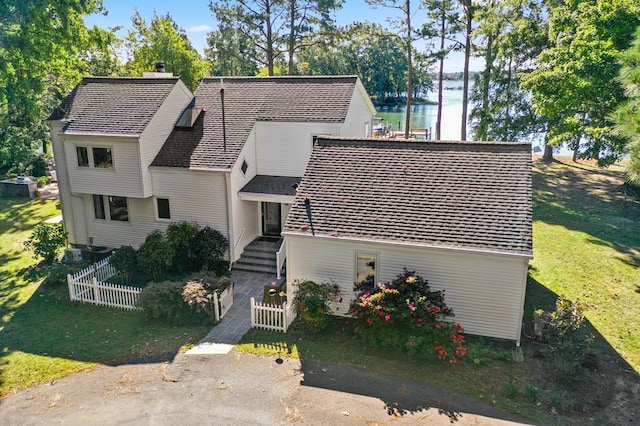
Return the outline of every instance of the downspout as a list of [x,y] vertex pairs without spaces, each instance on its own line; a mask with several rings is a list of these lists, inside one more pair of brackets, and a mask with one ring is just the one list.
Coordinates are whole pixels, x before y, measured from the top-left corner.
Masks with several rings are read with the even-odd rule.
[[231,172],[224,172],[225,179],[225,183],[227,199],[228,234],[229,248],[229,270],[235,261],[235,241],[233,229],[233,213],[232,202],[231,179]]

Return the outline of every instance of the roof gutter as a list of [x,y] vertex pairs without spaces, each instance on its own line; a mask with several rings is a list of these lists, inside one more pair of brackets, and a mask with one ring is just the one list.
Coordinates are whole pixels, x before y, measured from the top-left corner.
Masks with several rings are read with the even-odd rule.
[[437,246],[412,242],[385,241],[365,238],[347,237],[338,237],[323,235],[317,235],[313,236],[305,233],[286,231],[281,234],[286,237],[292,237],[311,238],[327,240],[336,240],[354,243],[370,243],[400,247],[406,247],[438,250],[445,251],[451,251],[476,254],[483,254],[507,257],[511,257],[525,259],[532,259],[534,255],[530,254],[506,252],[502,251],[485,249],[476,249],[447,246]]
[[224,173],[231,173],[232,169],[220,168],[213,168],[191,167],[182,167],[160,166],[149,166],[149,170],[175,171],[192,171],[201,172]]
[[132,138],[138,138],[141,134],[130,134],[108,133],[86,132],[65,131],[61,133],[65,136],[75,136],[92,137],[90,136],[97,137],[111,137]]

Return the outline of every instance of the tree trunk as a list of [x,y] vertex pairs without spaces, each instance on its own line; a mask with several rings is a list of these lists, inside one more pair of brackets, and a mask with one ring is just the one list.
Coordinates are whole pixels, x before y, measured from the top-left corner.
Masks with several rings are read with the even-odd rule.
[[295,17],[297,6],[296,0],[290,0],[290,29],[288,41],[288,75],[294,75],[294,62],[295,28]]
[[441,132],[442,110],[443,95],[444,51],[445,39],[446,21],[446,17],[444,13],[443,14],[441,22],[440,47],[440,52],[441,56],[440,60],[438,78],[438,106],[437,110],[436,131],[436,140],[441,140]]
[[483,74],[483,82],[481,98],[481,108],[480,121],[476,135],[478,140],[483,141],[487,140],[488,136],[488,119],[489,97],[491,74],[493,63],[493,45],[494,35],[492,32],[487,38],[487,43],[485,63],[485,68]]
[[467,117],[468,101],[469,79],[469,63],[471,52],[471,43],[472,21],[473,14],[472,7],[472,0],[466,0],[465,3],[467,7],[466,14],[466,27],[465,48],[464,71],[463,96],[462,114],[461,133],[461,141],[467,141]]
[[505,89],[507,101],[505,111],[505,126],[506,133],[502,133],[506,136],[505,138],[505,142],[515,138],[511,132],[511,117],[510,113],[512,88],[511,89],[512,79],[512,65],[513,59],[512,55],[509,59],[509,63],[507,71],[507,76],[506,89]]
[[265,9],[266,39],[266,50],[267,58],[268,76],[274,76],[274,45],[272,24],[271,9],[271,4],[268,0],[265,4]]
[[553,148],[552,146],[548,144],[548,134],[545,134],[544,146],[543,161],[550,162],[553,160]]
[[413,77],[412,54],[412,44],[411,23],[410,4],[410,0],[406,0],[405,4],[405,8],[407,23],[407,37],[406,41],[407,55],[408,66],[407,79],[407,93],[405,127],[405,139],[409,139],[410,130],[411,105],[413,88]]

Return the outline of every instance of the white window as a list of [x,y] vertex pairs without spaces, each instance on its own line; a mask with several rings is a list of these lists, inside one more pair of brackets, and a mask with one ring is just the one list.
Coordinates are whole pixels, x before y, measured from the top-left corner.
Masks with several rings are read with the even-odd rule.
[[83,147],[79,146],[76,149],[78,165],[78,167],[89,167],[89,160],[87,147]]
[[105,210],[104,198],[102,195],[98,195],[94,194],[93,197],[94,213],[94,217],[97,219],[106,219]]
[[376,268],[377,260],[377,255],[369,253],[356,253],[355,266],[355,282],[359,285],[372,289],[375,287],[377,280]]
[[[91,196],[93,197],[94,218],[106,220],[106,207],[108,207],[109,215],[109,219],[113,221],[122,221],[127,222],[129,221],[128,210],[128,206],[126,197],[112,196],[106,196],[95,194]],[[107,201],[105,204],[105,198],[106,197]]]
[[113,168],[113,165],[111,148],[99,148],[95,147],[92,149],[93,153],[93,166],[97,168]]
[[126,197],[112,196],[108,196],[109,204],[110,219],[116,221],[122,221],[129,222],[127,201]]
[[162,220],[169,220],[171,219],[169,199],[165,198],[156,198],[156,203],[157,219]]

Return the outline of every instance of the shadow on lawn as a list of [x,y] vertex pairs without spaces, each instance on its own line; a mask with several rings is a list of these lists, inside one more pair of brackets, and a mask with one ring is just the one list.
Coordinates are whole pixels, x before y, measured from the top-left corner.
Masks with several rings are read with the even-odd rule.
[[621,173],[599,170],[595,171],[572,164],[555,164],[535,163],[533,170],[533,203],[534,221],[540,221],[550,224],[559,225],[591,235],[590,242],[611,247],[621,253],[620,260],[634,267],[640,267],[640,234],[636,232],[640,217],[640,200],[625,196],[619,189],[623,182]]
[[[526,298],[525,298],[523,330],[525,335],[523,341],[525,344],[533,336],[533,312],[538,309],[542,309],[546,311],[553,311],[555,308],[555,303],[559,296],[545,286],[529,275],[528,277]],[[595,337],[593,341],[592,346],[600,360],[608,364],[609,368],[612,364],[617,368],[619,373],[625,375],[630,374],[630,376],[636,380],[640,380],[640,374],[625,360],[588,319],[585,318],[585,332],[591,334]]]
[[[298,338],[286,335],[257,331],[250,331],[243,340],[252,342],[255,347],[261,347],[273,352],[290,355],[295,347],[299,354],[302,376],[301,385],[376,398],[383,402],[383,406],[390,419],[436,409],[439,414],[447,417],[451,423],[464,420],[465,414],[473,414],[491,418],[531,424],[515,414],[511,414],[486,403],[440,385],[393,375],[382,374],[365,367],[324,361],[316,358],[315,349],[307,345],[307,341],[314,338]],[[346,344],[343,342],[327,341],[326,344]],[[357,351],[358,345],[348,345]],[[277,342],[271,338],[282,336]],[[364,360],[360,364],[367,364]],[[326,337],[316,336],[321,339]],[[302,333],[299,329],[296,333]],[[330,341],[333,337],[327,337]]]
[[[141,313],[73,303],[69,301],[67,286],[56,286],[40,285],[27,302],[9,310],[3,309],[6,320],[0,329],[0,366],[5,368],[0,370],[0,384],[4,370],[11,368],[29,368],[25,365],[13,367],[11,353],[18,352],[53,358],[58,358],[85,363],[96,363],[108,365],[154,362],[172,360],[181,346],[198,341],[212,327],[176,327],[147,322]],[[33,360],[35,369],[41,368],[46,370],[50,368],[50,362],[45,359]],[[39,371],[33,371],[34,378],[38,376]]]
[[553,312],[558,295],[534,279],[529,275],[524,310],[524,325],[522,347],[525,352],[525,359],[542,359],[542,371],[538,374],[543,378],[547,368],[546,376],[551,380],[550,384],[558,387],[557,391],[572,395],[576,404],[583,412],[579,414],[595,417],[601,424],[634,423],[640,406],[640,375],[609,343],[590,321],[586,319],[584,332],[594,336],[590,349],[595,355],[598,365],[596,370],[583,369],[580,377],[576,376],[574,381],[558,384],[553,376],[553,370],[548,370],[545,360],[552,361],[546,355],[548,345],[532,340],[533,330],[533,312],[538,309]]

